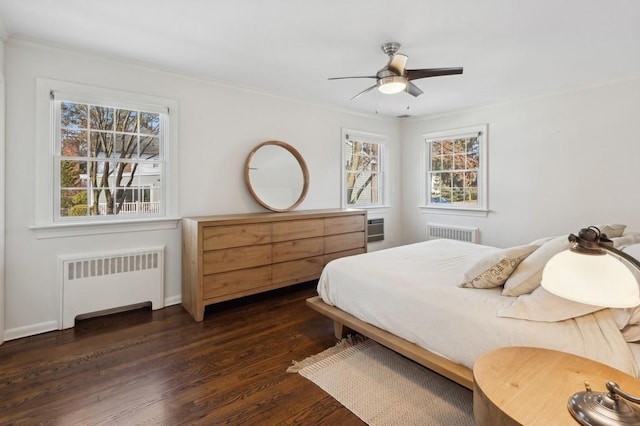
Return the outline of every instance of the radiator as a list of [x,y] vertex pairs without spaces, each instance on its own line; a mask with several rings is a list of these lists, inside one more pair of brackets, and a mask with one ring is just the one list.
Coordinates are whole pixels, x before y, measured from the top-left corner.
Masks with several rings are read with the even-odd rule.
[[376,219],[371,219],[367,220],[367,242],[371,242],[380,241],[384,240],[384,218],[380,218]]
[[427,237],[429,240],[434,239],[450,239],[474,243],[479,243],[479,232],[478,228],[464,227],[460,227],[448,225],[432,224],[427,224]]
[[120,251],[116,252],[58,256],[58,262],[61,280],[61,303],[59,329],[74,327],[76,316],[150,302],[154,310],[164,306],[164,246],[140,249]]

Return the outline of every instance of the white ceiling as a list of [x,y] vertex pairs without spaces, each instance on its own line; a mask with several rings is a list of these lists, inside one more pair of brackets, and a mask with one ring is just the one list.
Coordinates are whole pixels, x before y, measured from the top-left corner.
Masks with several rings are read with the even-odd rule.
[[[356,111],[394,116],[406,114],[414,116],[559,92],[640,76],[640,0],[412,0],[377,1],[369,0],[0,0],[0,15],[4,20],[7,36],[41,40],[47,43],[90,51],[116,58],[121,58],[263,92]],[[379,48],[387,40],[402,43],[400,52],[410,56],[406,68],[464,67],[464,74],[415,80],[424,93],[416,99],[406,93],[386,96],[374,90],[351,102],[352,96],[375,82],[367,79],[328,81],[327,77],[372,75],[386,63],[387,57]]]

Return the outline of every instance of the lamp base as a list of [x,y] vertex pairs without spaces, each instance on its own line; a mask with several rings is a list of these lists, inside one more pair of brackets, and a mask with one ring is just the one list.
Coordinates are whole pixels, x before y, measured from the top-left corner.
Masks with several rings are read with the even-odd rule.
[[567,407],[569,411],[576,421],[582,425],[589,426],[640,425],[640,409],[623,399],[616,397],[612,397],[610,393],[606,392],[599,392],[583,391],[575,394],[569,399]]

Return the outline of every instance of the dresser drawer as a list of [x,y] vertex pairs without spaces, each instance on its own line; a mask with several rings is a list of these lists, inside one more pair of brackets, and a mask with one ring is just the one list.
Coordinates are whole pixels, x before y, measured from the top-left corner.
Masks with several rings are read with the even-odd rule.
[[318,219],[293,220],[273,223],[272,234],[272,240],[276,242],[299,239],[316,237],[320,237],[324,235],[324,223],[322,218]]
[[272,283],[290,284],[302,282],[318,278],[319,277],[323,267],[323,256],[315,257],[274,264],[272,266]]
[[271,243],[271,223],[256,223],[254,224],[249,224],[222,226],[207,226],[203,228],[203,250],[211,250],[234,247],[246,246],[258,244]]
[[225,298],[224,296],[238,293],[253,292],[253,289],[267,286],[271,284],[271,265],[260,267],[209,275],[204,276],[203,281],[203,299]]
[[203,320],[206,306],[241,297],[312,280],[318,279],[325,264],[333,259],[366,251],[366,212],[361,210],[325,209],[276,213],[252,213],[182,218],[182,305],[198,322]]
[[260,245],[209,251],[203,253],[203,275],[218,273],[270,264],[272,260],[272,248],[270,244]]
[[273,244],[273,262],[275,263],[298,259],[309,257],[318,256],[323,254],[324,241],[322,237],[312,238],[289,241],[281,242]]
[[365,227],[365,219],[364,215],[350,215],[352,216],[330,217],[324,219],[324,231],[325,235],[329,235],[346,233],[358,231],[364,231]]
[[365,253],[365,249],[363,248],[359,248],[355,249],[343,251],[328,254],[324,256],[324,265],[325,265],[331,261],[339,258],[360,254]]
[[365,248],[365,243],[364,232],[354,232],[350,233],[328,236],[324,238],[324,253],[326,254],[344,251],[359,248]]

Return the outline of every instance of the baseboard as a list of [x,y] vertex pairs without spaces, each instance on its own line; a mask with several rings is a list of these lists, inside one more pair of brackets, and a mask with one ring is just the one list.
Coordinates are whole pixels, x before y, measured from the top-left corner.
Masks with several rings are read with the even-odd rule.
[[[8,341],[52,331],[60,329],[57,321],[49,321],[37,324],[5,330],[4,335],[4,341]],[[164,298],[164,307],[180,304],[181,302],[181,295]]]
[[180,304],[181,302],[181,295],[175,295],[177,296],[173,296],[165,298],[164,303],[164,307]]
[[49,321],[37,324],[5,330],[4,338],[6,342],[7,341],[21,338],[43,333],[57,330],[59,329],[57,321]]

